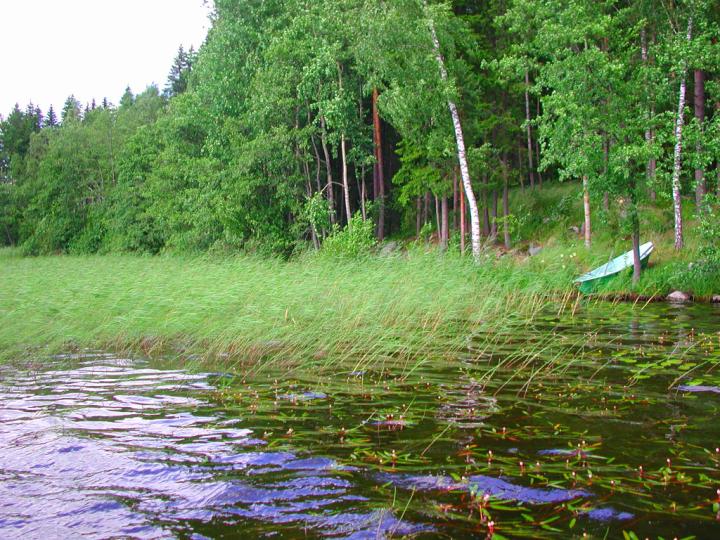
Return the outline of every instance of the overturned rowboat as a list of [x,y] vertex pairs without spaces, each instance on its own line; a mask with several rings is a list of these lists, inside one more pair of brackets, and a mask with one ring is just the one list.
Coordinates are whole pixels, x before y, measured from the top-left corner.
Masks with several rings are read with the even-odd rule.
[[[579,285],[579,291],[585,294],[590,294],[596,291],[599,287],[624,270],[633,267],[633,253],[632,250],[591,271],[577,278],[574,282]],[[654,245],[651,241],[640,246],[639,250],[640,254],[640,259],[642,268],[646,267],[650,256],[654,249]]]

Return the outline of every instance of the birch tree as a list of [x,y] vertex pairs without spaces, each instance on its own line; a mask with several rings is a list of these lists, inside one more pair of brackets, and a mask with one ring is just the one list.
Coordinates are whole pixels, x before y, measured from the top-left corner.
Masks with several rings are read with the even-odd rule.
[[[476,260],[480,257],[480,227],[478,207],[471,181],[463,132],[457,107],[453,99],[448,98],[447,103],[452,120],[457,147],[457,154],[463,186],[471,219],[471,242],[473,255]],[[437,35],[432,15],[428,13],[428,22],[434,50],[442,82],[447,83],[449,78]],[[427,12],[427,3],[423,0],[423,6]]]

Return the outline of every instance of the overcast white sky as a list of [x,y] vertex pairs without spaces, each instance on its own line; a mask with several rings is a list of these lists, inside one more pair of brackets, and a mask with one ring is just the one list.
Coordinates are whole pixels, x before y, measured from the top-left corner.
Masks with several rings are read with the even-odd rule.
[[162,90],[179,45],[199,47],[206,35],[209,25],[210,2],[199,0],[0,0],[0,114],[6,117],[16,102],[23,108],[30,101],[40,106],[45,113],[52,103],[58,114],[66,98],[73,93],[83,105],[95,98],[99,104],[105,96],[113,103],[118,102],[128,84],[136,94],[155,81]]

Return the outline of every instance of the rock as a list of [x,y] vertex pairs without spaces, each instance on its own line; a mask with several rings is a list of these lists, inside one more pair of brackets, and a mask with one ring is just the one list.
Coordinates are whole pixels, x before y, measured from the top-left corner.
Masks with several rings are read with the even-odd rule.
[[383,245],[380,251],[380,256],[388,256],[398,251],[399,250],[399,246],[398,242],[393,241],[389,241]]
[[529,247],[528,252],[531,257],[536,255],[540,253],[542,250],[542,246],[537,246],[533,244],[532,243]]
[[690,295],[684,292],[680,291],[674,291],[666,297],[667,301],[675,303],[685,303],[691,301]]
[[720,304],[720,295],[713,295],[711,301],[713,303]]

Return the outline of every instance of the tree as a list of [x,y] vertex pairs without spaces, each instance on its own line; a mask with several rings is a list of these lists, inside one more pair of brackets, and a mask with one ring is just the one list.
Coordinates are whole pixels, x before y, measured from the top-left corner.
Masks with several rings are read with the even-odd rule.
[[70,123],[81,120],[81,107],[79,102],[73,94],[66,99],[61,114],[62,123],[65,124]]
[[189,78],[192,67],[194,61],[195,53],[192,47],[187,53],[181,44],[174,60],[169,73],[167,82],[164,91],[164,95],[169,98],[184,93],[188,88]]
[[135,97],[130,87],[127,86],[120,100],[120,108],[128,108],[132,106],[135,101]]
[[50,128],[56,127],[58,124],[57,116],[52,105],[50,105],[44,123],[43,127]]

